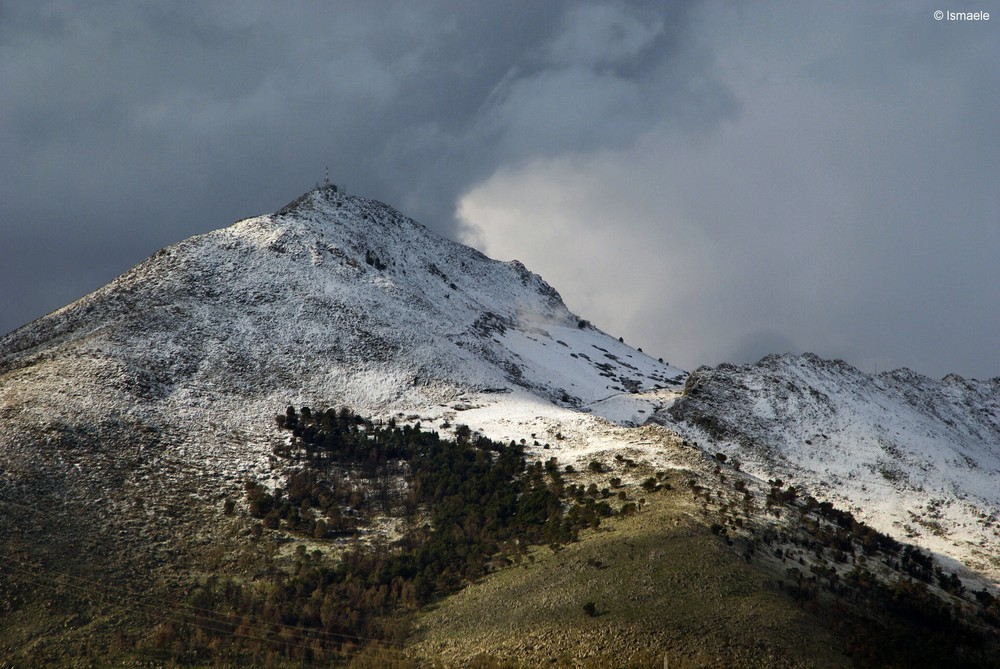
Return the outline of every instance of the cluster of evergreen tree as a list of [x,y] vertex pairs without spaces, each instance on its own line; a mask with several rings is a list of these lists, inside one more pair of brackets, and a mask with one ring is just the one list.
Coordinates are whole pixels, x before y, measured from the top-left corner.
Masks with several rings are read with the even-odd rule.
[[[599,525],[601,518],[615,513],[603,494],[565,483],[556,459],[528,464],[523,445],[499,443],[474,434],[467,426],[458,426],[452,438],[412,425],[378,424],[347,409],[319,411],[290,407],[275,419],[278,427],[291,433],[290,441],[274,450],[277,455],[298,465],[282,489],[270,491],[254,480],[246,484],[246,498],[251,515],[262,520],[260,526],[323,539],[351,532],[376,512],[390,512],[403,519],[404,535],[392,544],[356,542],[336,564],[301,550],[294,573],[272,569],[266,587],[255,597],[226,579],[216,579],[197,588],[194,603],[201,609],[233,611],[229,619],[213,623],[237,631],[242,620],[251,619],[274,625],[274,641],[290,657],[314,659],[339,654],[342,642],[369,639],[392,641],[400,636],[403,615],[486,574],[494,560],[517,560],[533,545],[559,545],[575,540],[580,529]],[[210,638],[203,627],[199,638]]]
[[513,442],[506,445],[472,433],[468,426],[458,425],[453,438],[442,437],[438,432],[422,430],[420,424],[398,427],[393,420],[379,425],[346,409],[312,412],[307,406],[298,411],[291,407],[275,418],[279,427],[292,433],[289,443],[275,449],[276,455],[299,462],[303,468],[289,477],[288,488],[269,493],[256,483],[248,483],[247,492],[252,515],[264,519],[269,526],[316,533],[309,521],[340,519],[377,510],[402,517],[411,525],[424,520],[433,530],[425,542],[425,551],[447,542],[473,545],[472,553],[490,555],[500,551],[511,552],[530,544],[564,543],[574,539],[579,528],[599,524],[599,517],[609,515],[611,507],[566,486],[555,459],[527,465],[523,445]]
[[[781,588],[807,609],[820,614],[822,590],[834,595],[826,612],[834,632],[844,640],[846,652],[859,667],[907,666],[912,667],[1000,667],[996,631],[1000,626],[1000,602],[986,590],[974,592],[974,601],[959,602],[966,589],[958,575],[944,571],[931,555],[912,545],[905,545],[857,520],[851,513],[801,493],[775,479],[767,496],[767,508],[781,508],[798,513],[801,532],[795,535],[780,534],[783,542],[793,542],[819,559],[806,570],[791,565]],[[898,573],[891,582],[875,575],[870,565],[880,563]],[[841,578],[835,563],[851,563],[855,566]],[[767,546],[778,536],[771,529],[760,537]],[[935,585],[956,599],[941,595],[929,587]],[[774,554],[783,558],[791,554],[778,548]],[[828,550],[833,563],[824,560]]]
[[935,594],[921,581],[901,576],[891,583],[882,582],[865,569],[855,568],[847,577],[850,599],[835,601],[830,617],[833,630],[844,639],[847,652],[859,667],[1000,667],[995,622],[990,606],[983,605],[977,618],[971,619],[958,608]]

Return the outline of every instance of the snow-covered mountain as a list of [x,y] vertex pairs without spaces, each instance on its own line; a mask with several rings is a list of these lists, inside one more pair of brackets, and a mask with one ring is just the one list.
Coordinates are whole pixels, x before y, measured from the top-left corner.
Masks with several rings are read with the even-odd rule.
[[382,203],[343,194],[329,185],[309,192],[273,215],[259,216],[167,247],[101,289],[0,339],[0,474],[9,486],[46,487],[89,504],[88,497],[129,498],[108,486],[147,492],[159,486],[182,488],[209,501],[220,485],[234,486],[248,475],[267,477],[275,432],[273,416],[289,405],[350,406],[366,414],[388,416],[402,413],[441,425],[464,410],[460,420],[505,438],[527,438],[549,414],[591,421],[602,415],[622,425],[642,422],[658,405],[654,398],[632,400],[634,391],[670,392],[682,386],[686,373],[629,347],[571,313],[553,288],[518,262],[495,262],[475,250],[439,237]]
[[764,478],[780,478],[851,511],[877,529],[961,561],[998,581],[1000,576],[1000,378],[987,381],[967,380],[951,374],[938,382],[905,369],[868,375],[841,361],[827,361],[807,353],[801,356],[769,356],[754,365],[737,366],[726,364],[692,372],[684,396],[655,418],[700,442],[703,447],[742,461],[743,468]]
[[99,290],[0,339],[0,500],[57,500],[122,524],[154,525],[187,503],[218,511],[220,495],[231,493],[247,478],[278,480],[271,448],[283,437],[273,419],[288,406],[349,406],[366,415],[415,421],[444,430],[462,422],[497,440],[524,440],[531,455],[582,464],[613,454],[646,461],[657,468],[698,467],[699,451],[678,449],[675,431],[712,453],[722,451],[761,478],[779,477],[844,507],[874,527],[964,562],[994,580],[1000,580],[1000,474],[999,380],[979,382],[950,377],[938,382],[902,370],[870,377],[841,362],[825,362],[814,356],[766,358],[756,366],[704,368],[691,375],[632,348],[570,312],[554,289],[518,262],[499,262],[436,235],[382,203],[350,196],[329,185],[309,192],[272,215],[259,216],[167,247]]

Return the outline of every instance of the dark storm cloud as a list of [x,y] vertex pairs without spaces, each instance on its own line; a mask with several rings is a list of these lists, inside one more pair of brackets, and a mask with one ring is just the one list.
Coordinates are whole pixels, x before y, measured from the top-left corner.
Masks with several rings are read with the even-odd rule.
[[626,2],[434,2],[0,3],[0,225],[0,331],[8,330],[94,289],[165,244],[282,206],[322,177],[324,166],[352,191],[386,201],[447,236],[476,241],[489,252],[522,259],[556,285],[574,308],[686,366],[764,355],[772,346],[844,357],[867,368],[906,365],[937,375],[953,370],[977,377],[1000,373],[993,333],[1000,327],[995,256],[998,240],[998,30],[1000,19],[976,26],[934,22],[931,4],[858,2],[836,5]]
[[321,178],[324,165],[353,191],[390,201],[445,234],[455,236],[454,206],[461,192],[492,173],[502,161],[521,160],[550,151],[576,150],[630,142],[656,117],[656,103],[643,100],[645,73],[661,66],[682,33],[685,6],[665,12],[640,4],[577,5],[522,0],[502,3],[425,2],[317,3],[8,3],[0,8],[0,132],[5,148],[0,193],[4,241],[0,330],[5,331],[95,288],[161,246],[243,216],[274,210]]

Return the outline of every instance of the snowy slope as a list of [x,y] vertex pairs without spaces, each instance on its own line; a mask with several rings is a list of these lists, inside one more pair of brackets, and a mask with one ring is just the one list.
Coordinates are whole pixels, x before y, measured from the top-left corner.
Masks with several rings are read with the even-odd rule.
[[682,466],[667,425],[713,452],[722,450],[765,479],[777,475],[850,509],[875,527],[952,556],[1000,580],[998,537],[1000,448],[999,381],[979,382],[950,377],[938,382],[903,371],[870,377],[842,363],[810,357],[768,357],[756,366],[701,369],[688,380],[684,372],[633,349],[571,313],[553,288],[516,261],[503,263],[439,237],[384,204],[323,188],[309,192],[273,215],[252,218],[165,248],[107,286],[0,339],[0,500],[41,494],[142,526],[171,517],[183,500],[218,510],[220,495],[233,493],[247,476],[278,480],[271,448],[281,438],[272,418],[287,406],[348,406],[377,417],[401,417],[443,430],[464,423],[498,440],[524,440],[532,455],[582,464],[614,454],[644,460],[659,468]]
[[247,475],[267,476],[272,442],[279,437],[272,417],[287,405],[350,406],[364,413],[386,416],[399,413],[444,421],[466,407],[477,406],[482,430],[501,425],[506,414],[605,416],[620,425],[641,422],[657,407],[656,399],[629,400],[634,391],[681,387],[686,374],[625,345],[571,314],[554,289],[518,262],[497,262],[470,248],[445,240],[385,205],[324,187],[311,191],[273,215],[255,217],[164,249],[105,287],[0,339],[0,473],[11,486],[35,478],[83,498],[107,483],[108,467],[117,467],[116,485],[186,487],[208,497],[216,485],[235,485]]
[[869,376],[841,361],[826,361],[810,354],[799,356],[768,356],[755,365],[702,368],[691,374],[684,396],[656,418],[708,447],[743,461],[744,468],[766,478],[778,477],[802,486],[820,500],[826,499],[852,511],[875,528],[962,561],[996,579],[1000,574],[1000,397],[1000,379],[977,381],[949,375],[938,382],[904,369]]

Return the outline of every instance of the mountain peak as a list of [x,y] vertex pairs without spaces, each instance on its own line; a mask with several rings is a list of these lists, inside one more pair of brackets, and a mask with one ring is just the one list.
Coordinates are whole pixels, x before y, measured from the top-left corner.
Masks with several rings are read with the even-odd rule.
[[333,184],[326,184],[310,190],[287,204],[276,212],[276,216],[292,215],[302,210],[305,210],[311,207],[315,207],[317,203],[324,202],[336,206],[337,202],[342,202],[346,195],[344,191]]
[[[91,422],[108,415],[133,415],[160,426],[170,425],[178,444],[198,433],[199,449],[218,461],[220,437],[206,435],[206,426],[240,436],[241,443],[266,443],[272,429],[266,417],[289,404],[350,405],[371,414],[432,405],[466,393],[518,393],[534,401],[582,409],[616,395],[677,384],[684,373],[633,349],[593,327],[569,311],[556,290],[517,261],[501,262],[437,235],[387,205],[324,186],[308,192],[274,214],[253,217],[167,247],[93,293],[0,339],[0,380],[5,412],[20,418],[0,428],[0,441],[36,433],[42,441],[60,426]],[[266,463],[267,448],[259,446],[253,460]],[[233,462],[220,462],[220,467],[231,471]]]

